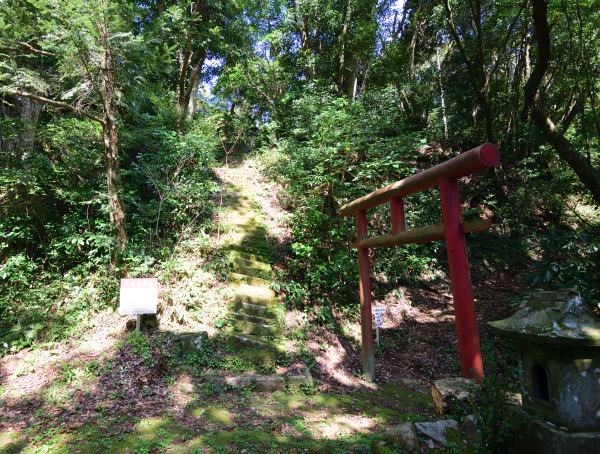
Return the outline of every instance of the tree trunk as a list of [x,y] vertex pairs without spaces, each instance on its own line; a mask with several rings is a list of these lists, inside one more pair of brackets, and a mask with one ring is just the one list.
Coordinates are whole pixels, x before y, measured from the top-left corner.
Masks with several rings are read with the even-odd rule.
[[421,17],[422,1],[420,1],[418,6],[414,14],[413,20],[414,24],[414,28],[411,40],[410,47],[409,75],[413,81],[415,77],[416,55],[416,50],[421,24]]
[[542,133],[546,141],[552,146],[559,156],[573,171],[586,188],[590,191],[596,203],[600,206],[600,170],[593,167],[589,161],[577,151],[573,145],[557,130],[555,126],[545,113],[538,108],[533,108],[531,112],[531,117],[534,123]]
[[103,21],[100,25],[100,37],[104,50],[101,65],[101,85],[103,109],[103,130],[104,152],[110,222],[116,234],[117,252],[123,252],[126,243],[125,214],[119,192],[121,187],[119,167],[118,146],[118,137],[116,121],[115,89],[114,74],[114,64],[111,45],[109,40],[108,27]]
[[[547,17],[547,0],[532,0],[535,35],[537,39],[537,53],[536,64],[524,88],[525,98],[524,102],[523,115],[530,118],[542,135],[545,141],[552,146],[559,156],[574,172],[582,183],[591,193],[596,203],[600,205],[600,170],[596,168],[580,153],[554,124],[542,107],[538,91],[547,70],[551,56],[551,46],[550,29]],[[576,110],[568,109],[571,111],[565,115],[564,130],[566,130],[575,117]],[[577,108],[576,104],[573,109]]]
[[200,82],[199,78],[194,81],[192,88],[190,96],[188,103],[188,108],[187,119],[190,120],[194,117],[193,116],[197,109],[198,92],[199,90]]
[[183,102],[187,102],[187,119],[191,120],[196,109],[197,101],[197,95],[199,87],[201,73],[206,57],[206,51],[202,49],[194,53],[195,64],[191,73],[187,88],[184,93]]
[[21,105],[21,120],[23,128],[18,139],[18,148],[20,148],[22,159],[26,159],[32,155],[34,148],[37,126],[37,125],[41,111],[42,104],[38,101],[34,99],[24,97],[20,97],[19,101]]
[[[294,0],[294,10],[296,22],[300,36],[301,49],[303,54],[301,58],[307,59],[312,51],[312,45],[308,29],[308,18],[302,14],[300,6],[300,0]],[[311,61],[308,61],[304,64],[307,75],[310,80],[314,79],[315,75],[315,70]]]
[[352,14],[352,0],[348,0],[343,24],[339,39],[340,43],[339,62],[339,85],[342,90],[347,93],[347,89],[345,87],[347,83],[346,79],[347,73],[346,67],[348,63],[346,61],[346,38]]
[[449,136],[448,123],[446,107],[445,93],[441,68],[441,62],[439,54],[439,48],[436,51],[436,60],[438,72],[438,80],[440,91],[440,100],[444,131],[444,138],[447,142]]
[[[180,115],[178,128],[182,131],[184,119],[190,119],[190,101],[194,87],[200,75],[205,60],[206,52],[203,48],[194,50],[194,43],[192,37],[192,30],[187,30],[185,49],[178,51],[179,65],[179,73],[177,86],[178,100],[178,111]],[[196,0],[191,7],[191,21],[197,20],[199,16],[205,19],[208,13],[205,0]],[[190,25],[191,28],[196,25]]]
[[[457,31],[449,1],[450,0],[444,0],[444,6],[450,34],[463,58],[467,68],[470,83],[480,107],[484,114],[487,140],[490,142],[495,142],[492,108],[488,98],[489,80],[491,73],[486,75],[483,68],[482,43],[480,20],[481,22],[480,6],[477,0],[471,9],[471,16],[474,27],[476,31],[478,43],[477,58],[476,62],[470,59],[468,54]],[[512,26],[505,36],[508,40]]]

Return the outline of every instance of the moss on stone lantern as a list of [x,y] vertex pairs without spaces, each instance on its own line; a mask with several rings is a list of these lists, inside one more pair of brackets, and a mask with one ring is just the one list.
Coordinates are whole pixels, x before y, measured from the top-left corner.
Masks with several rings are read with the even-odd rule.
[[568,291],[536,291],[523,300],[519,310],[512,317],[490,323],[492,330],[510,339],[519,355],[520,378],[524,410],[569,431],[581,432],[588,431],[600,431],[600,322],[576,292]]

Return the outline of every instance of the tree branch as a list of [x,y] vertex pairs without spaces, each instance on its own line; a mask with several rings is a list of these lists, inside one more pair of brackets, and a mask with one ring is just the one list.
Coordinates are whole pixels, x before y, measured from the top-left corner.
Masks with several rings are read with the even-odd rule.
[[55,56],[55,54],[50,52],[45,51],[34,47],[30,44],[25,42],[17,42],[17,44],[31,52],[34,53],[45,56]]
[[105,121],[101,119],[101,118],[86,112],[80,110],[70,104],[58,101],[48,98],[31,93],[20,90],[10,90],[6,92],[11,95],[19,96],[27,98],[36,100],[52,106],[69,110],[77,115],[90,119],[99,123],[103,125]]

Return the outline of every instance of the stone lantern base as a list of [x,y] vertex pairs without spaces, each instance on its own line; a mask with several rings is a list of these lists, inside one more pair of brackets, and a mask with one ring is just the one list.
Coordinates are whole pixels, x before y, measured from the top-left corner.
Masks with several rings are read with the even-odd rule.
[[527,413],[519,406],[511,406],[511,409],[520,422],[517,426],[514,436],[511,442],[512,446],[511,452],[518,454],[596,454],[600,452],[600,432],[577,432],[565,430],[565,428],[559,428],[552,424],[531,416]]

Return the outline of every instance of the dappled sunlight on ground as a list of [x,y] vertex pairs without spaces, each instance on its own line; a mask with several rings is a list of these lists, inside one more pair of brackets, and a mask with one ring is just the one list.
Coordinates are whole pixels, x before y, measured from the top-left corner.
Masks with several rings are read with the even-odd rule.
[[102,355],[112,350],[119,337],[122,336],[125,325],[125,319],[111,310],[100,312],[94,319],[94,323],[85,333],[82,338],[59,344],[50,344],[34,349],[25,349],[15,354],[0,358],[0,370],[3,393],[2,399],[6,401],[25,398],[39,393],[50,385],[57,377],[63,364],[87,363],[98,359],[102,359]]

